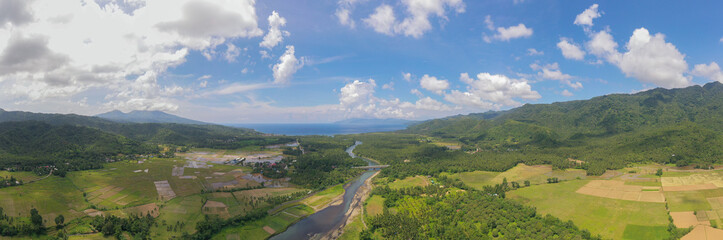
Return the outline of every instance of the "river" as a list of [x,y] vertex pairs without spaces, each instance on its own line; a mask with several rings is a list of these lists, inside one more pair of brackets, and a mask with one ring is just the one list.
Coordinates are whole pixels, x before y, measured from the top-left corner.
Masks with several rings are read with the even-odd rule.
[[[345,214],[349,210],[352,200],[359,189],[369,177],[379,170],[370,170],[365,172],[360,176],[345,186],[345,190],[343,198],[343,203],[339,205],[330,206],[318,212],[311,215],[292,225],[285,231],[271,238],[273,240],[283,240],[310,239],[326,233],[336,228],[342,224],[345,219]],[[357,146],[363,143],[358,141],[345,151],[354,158],[358,157],[352,152]],[[375,162],[362,158],[370,166],[378,165]]]

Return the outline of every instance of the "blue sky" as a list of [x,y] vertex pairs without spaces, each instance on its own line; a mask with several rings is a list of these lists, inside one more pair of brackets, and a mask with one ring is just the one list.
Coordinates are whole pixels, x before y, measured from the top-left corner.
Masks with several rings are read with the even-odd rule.
[[113,110],[161,110],[199,120],[222,123],[329,122],[350,118],[389,118],[426,119],[466,113],[508,109],[527,103],[545,103],[583,99],[611,93],[631,93],[657,87],[674,88],[723,80],[719,65],[723,59],[723,3],[715,1],[562,1],[366,0],[292,1],[171,0],[143,1],[100,0],[83,2],[70,0],[8,0],[0,4],[0,16],[0,61],[6,67],[0,67],[0,108],[29,111],[92,114]]

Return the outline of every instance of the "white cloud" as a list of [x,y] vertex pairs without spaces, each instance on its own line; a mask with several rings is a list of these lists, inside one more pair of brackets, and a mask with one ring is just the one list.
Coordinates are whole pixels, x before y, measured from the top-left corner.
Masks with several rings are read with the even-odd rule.
[[388,83],[383,85],[382,88],[382,89],[389,90],[394,90],[394,82],[390,82]]
[[598,4],[593,4],[587,9],[578,15],[576,17],[574,24],[589,27],[593,26],[593,20],[601,16],[601,14],[598,10]]
[[468,73],[461,73],[460,80],[468,85],[465,93],[454,89],[451,93],[444,95],[446,101],[460,105],[474,107],[482,109],[498,109],[504,106],[518,106],[521,104],[514,99],[535,100],[541,98],[540,94],[533,90],[526,79],[513,79],[503,75],[484,73],[477,74],[476,79],[469,77]]
[[442,94],[445,89],[449,88],[449,83],[447,80],[441,79],[437,79],[436,77],[427,75],[425,74],[420,80],[420,85],[425,89],[433,92],[437,94]]
[[303,58],[299,59],[295,58],[295,51],[294,46],[287,46],[286,52],[279,58],[279,62],[273,68],[274,83],[281,84],[285,84],[289,82],[295,72],[302,68],[304,64]]
[[564,97],[569,97],[574,96],[574,94],[566,89],[565,90],[564,89],[562,93],[561,91],[561,95],[566,96]]
[[689,69],[685,59],[685,55],[681,54],[673,44],[665,42],[665,36],[660,33],[651,36],[646,28],[640,28],[635,30],[626,46],[628,52],[624,53],[619,63],[619,67],[627,76],[636,78],[644,82],[652,83],[666,88],[683,87],[691,85],[690,78],[683,74]]
[[718,41],[723,42],[723,37],[720,37],[722,38]]
[[268,17],[269,27],[268,33],[264,36],[263,40],[259,45],[266,48],[271,49],[283,41],[283,36],[288,36],[291,34],[287,31],[283,31],[279,28],[285,26],[286,22],[285,18],[279,16],[279,14],[274,10],[271,15]]
[[723,82],[723,73],[720,68],[718,64],[715,62],[711,62],[711,63],[707,65],[705,64],[701,64],[695,65],[693,70],[692,73],[693,74],[697,76],[705,77],[709,79],[714,81]]
[[226,53],[225,51],[224,58],[229,62],[235,62],[237,57],[240,55],[241,51],[241,49],[240,49],[233,44],[229,43],[225,46],[227,46]]
[[557,46],[561,51],[564,57],[567,59],[583,60],[585,55],[585,52],[581,50],[579,46],[575,43],[568,40],[569,39],[561,38],[557,45]]
[[607,31],[603,30],[592,34],[591,40],[587,42],[586,46],[589,52],[590,53],[613,64],[618,64],[620,60],[621,56],[617,49],[618,45],[613,39],[612,35]]
[[484,22],[487,29],[493,31],[495,30],[494,26],[494,22],[491,20],[491,16],[490,15],[486,15]]
[[269,51],[264,50],[260,50],[259,52],[261,56],[262,59],[267,59],[271,58],[271,55],[267,52]]
[[209,82],[205,80],[203,81],[200,83],[199,82],[199,87],[202,88],[206,88],[208,83]]
[[420,99],[414,103],[406,102],[401,103],[400,106],[402,108],[407,108],[423,110],[440,111],[449,111],[453,109],[453,108],[442,103],[429,97],[425,97]]
[[584,86],[579,82],[574,82],[570,80],[574,78],[571,75],[565,74],[560,71],[558,63],[548,64],[542,66],[535,63],[529,66],[534,70],[541,70],[538,72],[538,76],[544,79],[557,80],[571,87],[576,90],[581,88]]
[[533,32],[533,28],[528,28],[523,24],[521,23],[515,26],[511,26],[506,28],[500,27],[497,28],[497,33],[491,37],[486,36],[482,39],[489,43],[493,40],[508,41],[512,39],[521,38],[526,38],[532,36]]
[[527,55],[532,56],[539,56],[544,55],[544,52],[543,51],[539,51],[533,48],[529,48],[528,50],[527,48]]
[[[150,109],[161,110],[176,110],[178,101],[172,93],[182,94],[188,91],[175,91],[176,87],[161,86],[155,79],[165,74],[168,68],[177,66],[184,62],[189,52],[197,51],[210,56],[216,47],[231,39],[256,37],[263,34],[257,25],[254,1],[163,0],[143,2],[137,1],[104,1],[102,5],[95,1],[55,0],[36,0],[31,1],[2,1],[0,9],[0,47],[3,64],[0,68],[0,87],[6,94],[3,99],[17,102],[28,101],[41,102],[52,98],[54,102],[68,102],[72,98],[91,89],[95,92],[106,94],[105,103],[99,103],[104,108],[118,108],[122,110]],[[4,10],[13,11],[10,15],[2,14]],[[17,4],[9,7],[5,4]]]
[[371,27],[377,32],[382,33],[388,35],[394,35],[394,28],[396,20],[392,7],[385,4],[383,4],[376,8],[374,13],[367,18],[363,19],[366,24]]
[[390,5],[383,4],[376,8],[374,13],[362,20],[376,31],[388,35],[394,35],[401,34],[415,38],[419,38],[433,28],[429,20],[430,16],[434,15],[446,21],[447,19],[446,12],[448,8],[453,10],[457,13],[463,13],[465,10],[465,4],[460,0],[403,0],[402,4],[406,7],[407,17],[398,22],[396,18],[393,9]]
[[212,75],[204,75],[198,78],[196,79],[199,80],[206,80],[212,78]]
[[424,96],[419,90],[415,88],[416,89],[411,89],[410,92],[411,93],[421,98],[422,97]]
[[351,28],[355,28],[355,22],[351,15],[355,4],[366,0],[339,0],[338,2],[338,6],[335,12],[335,15],[339,21],[340,25],[347,26]]
[[402,75],[404,80],[408,82],[412,81],[411,80],[411,76],[412,77],[411,73],[404,73],[403,71]]
[[359,117],[368,118],[402,118],[407,119],[423,117],[438,116],[451,113],[451,111],[456,109],[429,97],[423,97],[420,93],[420,99],[414,103],[408,102],[404,102],[396,98],[388,99],[379,98],[375,96],[375,89],[377,85],[373,78],[366,81],[362,81],[356,80],[347,84],[340,89],[339,99],[340,105],[339,109],[342,111],[345,118]]

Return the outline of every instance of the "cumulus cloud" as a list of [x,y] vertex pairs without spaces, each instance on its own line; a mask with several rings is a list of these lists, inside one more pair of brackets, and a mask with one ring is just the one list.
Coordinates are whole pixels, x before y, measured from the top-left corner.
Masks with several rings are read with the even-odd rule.
[[271,15],[268,17],[269,27],[268,33],[264,36],[263,40],[259,45],[266,48],[271,49],[283,41],[283,36],[288,36],[291,34],[287,31],[283,31],[279,28],[285,26],[286,22],[285,18],[279,16],[279,14],[274,10]]
[[685,55],[681,54],[673,44],[665,42],[665,37],[661,32],[651,36],[646,28],[640,28],[635,30],[626,46],[628,52],[624,53],[619,64],[622,71],[628,76],[634,77],[644,82],[653,83],[660,86],[668,88],[688,86],[692,84],[689,77],[684,75],[688,68],[687,62],[685,60]]
[[571,87],[576,90],[581,88],[584,86],[579,82],[574,82],[570,80],[574,77],[568,74],[565,74],[560,71],[558,63],[548,64],[542,66],[535,63],[529,66],[534,70],[539,70],[538,75],[541,79],[557,80]]
[[401,34],[415,38],[419,38],[432,29],[432,26],[429,19],[432,16],[437,16],[443,20],[447,20],[446,13],[447,9],[451,9],[458,13],[463,13],[465,10],[465,4],[460,0],[404,0],[402,3],[406,9],[407,17],[398,22],[396,18],[393,9],[390,5],[383,4],[376,8],[373,14],[363,20],[366,24],[377,32],[389,35],[397,35]]
[[493,31],[495,30],[494,23],[492,20],[490,15],[486,15],[484,22],[487,29]]
[[606,61],[618,67],[626,76],[635,78],[642,82],[650,83],[667,88],[684,87],[692,84],[690,76],[686,76],[688,67],[684,54],[680,53],[674,45],[665,41],[665,37],[661,32],[653,35],[645,28],[636,29],[625,46],[627,52],[619,52],[618,44],[610,33],[608,29],[594,32],[589,29],[593,24],[592,20],[602,15],[598,11],[598,6],[595,4],[576,17],[575,24],[582,26],[591,39],[586,44],[587,51],[598,58],[598,62]]
[[557,46],[561,51],[563,55],[566,59],[583,60],[586,53],[582,50],[580,48],[576,43],[572,42],[567,39],[563,38],[561,38],[557,45]]
[[294,46],[287,46],[286,52],[279,58],[279,62],[273,67],[273,71],[274,83],[279,84],[285,84],[289,82],[295,72],[302,68],[304,64],[303,58],[299,59],[296,58]]
[[701,64],[695,65],[692,74],[697,75],[695,76],[705,77],[709,79],[714,81],[723,82],[723,72],[722,72],[720,67],[719,66],[716,62],[711,62],[711,63],[707,65],[705,64]]
[[[489,43],[493,41],[493,40],[508,41],[512,39],[521,38],[526,38],[532,36],[533,32],[533,28],[527,28],[524,24],[520,23],[515,26],[506,27],[508,28],[500,27],[496,28],[496,32],[492,37],[485,35],[483,38],[484,41]],[[485,20],[485,23],[488,29],[493,30],[494,24],[488,15]]]
[[539,51],[533,48],[529,48],[528,50],[527,48],[527,55],[532,56],[539,56],[544,55],[544,52],[543,51]]
[[394,29],[396,21],[392,7],[385,4],[383,4],[376,8],[374,13],[367,18],[363,19],[366,24],[371,27],[377,32],[382,33],[388,35],[395,35]]
[[541,98],[540,94],[533,90],[526,79],[513,79],[504,75],[485,73],[479,73],[475,78],[471,78],[467,72],[460,75],[460,80],[468,85],[465,92],[454,90],[444,96],[446,101],[460,105],[484,109],[498,109],[504,106],[518,106],[521,104],[514,99],[535,100]]
[[342,111],[345,118],[357,117],[372,118],[400,118],[409,119],[427,116],[440,116],[440,114],[449,114],[454,108],[429,97],[424,97],[419,92],[420,99],[415,102],[408,102],[402,101],[396,98],[388,99],[380,98],[375,96],[375,89],[377,85],[374,79],[370,79],[366,81],[356,80],[347,84],[339,90],[339,109]]
[[[125,110],[147,109],[160,110],[174,110],[178,108],[176,97],[188,92],[177,86],[163,86],[157,82],[157,78],[165,73],[167,69],[182,64],[191,50],[211,55],[217,46],[224,45],[229,39],[257,37],[263,34],[257,25],[254,1],[165,0],[149,1],[117,1],[34,0],[29,1],[2,1],[0,9],[0,46],[1,51],[0,87],[4,93],[0,99],[7,101],[28,101],[41,102],[53,97],[55,103],[64,101],[91,89],[106,94],[104,107]],[[2,13],[11,9],[22,9],[9,14]]]
[[411,93],[421,98],[422,97],[424,96],[419,90],[415,88],[416,89],[411,89],[410,92]]
[[593,26],[593,20],[601,16],[601,14],[598,10],[598,4],[593,4],[587,9],[578,15],[576,17],[574,24],[589,27]]
[[449,87],[449,83],[447,80],[441,79],[437,79],[436,77],[427,75],[425,74],[420,80],[420,85],[425,89],[433,92],[437,94],[442,94],[444,90],[445,90]]

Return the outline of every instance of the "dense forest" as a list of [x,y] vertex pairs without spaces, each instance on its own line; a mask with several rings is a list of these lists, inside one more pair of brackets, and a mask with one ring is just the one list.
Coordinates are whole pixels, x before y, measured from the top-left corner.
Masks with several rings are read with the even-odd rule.
[[395,190],[388,187],[381,187],[375,188],[372,194],[381,196],[385,199],[383,213],[368,219],[369,228],[360,234],[360,239],[372,239],[376,236],[380,236],[386,239],[601,239],[597,236],[593,236],[586,230],[581,230],[570,221],[564,222],[550,215],[542,216],[537,214],[535,209],[515,202],[506,200],[499,195],[490,191],[477,191],[469,188],[465,191],[449,186],[456,185],[448,182],[444,179],[440,179],[440,184],[423,187],[404,188]]

